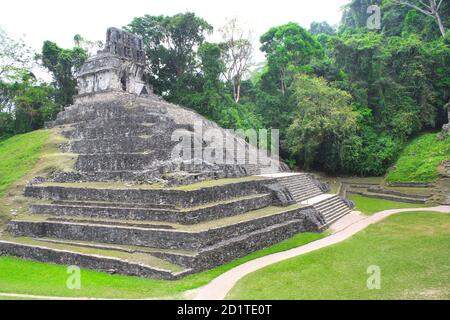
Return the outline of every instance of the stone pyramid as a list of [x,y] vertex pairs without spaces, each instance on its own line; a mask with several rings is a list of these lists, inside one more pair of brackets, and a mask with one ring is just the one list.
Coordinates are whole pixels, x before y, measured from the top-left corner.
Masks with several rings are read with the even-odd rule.
[[[276,243],[300,232],[312,231],[319,232],[351,210],[351,204],[338,196],[327,193],[327,186],[308,174],[290,173],[286,165],[267,152],[257,149],[243,137],[223,129],[191,110],[167,102],[152,93],[151,88],[144,82],[145,60],[142,39],[135,35],[113,28],[109,28],[105,49],[86,61],[78,76],[79,95],[75,99],[75,104],[65,109],[49,127],[55,129],[68,140],[60,148],[75,157],[73,168],[33,179],[24,191],[25,196],[35,200],[30,206],[28,214],[22,215],[9,222],[7,234],[0,241],[0,252],[29,259],[77,266],[114,273],[166,279],[176,279],[185,275],[214,267]],[[215,139],[210,139],[199,133],[212,132]]]

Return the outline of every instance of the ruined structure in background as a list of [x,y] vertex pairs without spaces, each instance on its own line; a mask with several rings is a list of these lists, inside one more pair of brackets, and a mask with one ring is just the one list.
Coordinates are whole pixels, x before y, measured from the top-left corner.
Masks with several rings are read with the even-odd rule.
[[[286,165],[247,142],[241,137],[230,133],[191,110],[167,102],[152,93],[144,81],[145,61],[142,41],[139,37],[111,27],[108,31],[105,49],[87,61],[79,74],[79,92],[74,105],[65,108],[49,126],[66,138],[67,142],[61,145],[62,152],[75,161],[73,167],[53,171],[46,176],[33,179],[25,190],[25,196],[30,199],[29,214],[17,215],[9,224],[7,233],[0,241],[0,252],[25,258],[77,266],[115,273],[165,279],[174,279],[228,262],[288,238],[300,232],[319,232],[350,212],[352,206],[336,194],[327,194],[329,189],[309,174],[290,173]],[[195,135],[198,126],[204,132],[211,130],[223,134],[227,141],[240,148],[224,149],[217,148],[218,141]],[[179,138],[186,138],[193,151],[194,157],[186,159],[173,156]],[[216,163],[205,160],[204,154],[213,151],[230,160],[225,163]],[[249,162],[248,154],[258,154],[258,162]]]
[[119,90],[139,95],[137,96],[147,95],[151,92],[150,88],[145,82],[144,76],[145,70],[145,55],[142,38],[134,34],[115,28],[109,28],[107,32],[107,38],[105,48],[96,55],[85,62],[78,75],[78,87],[80,96],[92,94],[112,90]]
[[450,138],[450,101],[443,107],[446,109],[448,117],[448,121],[447,123],[443,125],[442,130],[438,135],[438,139],[440,139],[441,140]]

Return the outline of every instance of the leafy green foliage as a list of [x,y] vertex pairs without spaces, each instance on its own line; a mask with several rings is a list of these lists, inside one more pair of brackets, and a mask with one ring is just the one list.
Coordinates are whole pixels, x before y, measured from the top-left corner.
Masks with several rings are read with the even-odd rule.
[[190,80],[195,77],[196,67],[196,48],[200,46],[204,41],[207,34],[212,32],[212,26],[203,19],[198,17],[193,13],[188,12],[181,14],[177,14],[173,16],[156,16],[146,15],[142,17],[134,18],[132,22],[128,25],[127,29],[142,36],[145,44],[148,62],[151,72],[151,76],[150,81],[156,93],[165,95],[169,100],[175,95],[177,90],[188,89]]
[[310,26],[309,32],[313,35],[317,35],[322,34],[333,36],[336,34],[336,30],[325,21],[321,21],[323,22],[312,22]]
[[387,177],[387,181],[392,182],[434,182],[438,177],[438,171],[437,169],[440,163],[445,160],[450,160],[450,137],[448,137],[444,140],[441,141],[437,140],[436,134],[428,133],[416,138],[406,145],[406,146],[402,151],[395,167],[390,170]]
[[45,121],[52,120],[56,115],[57,111],[57,107],[53,99],[54,91],[52,87],[45,84],[38,84],[34,76],[25,70],[16,70],[15,74],[9,74],[6,82],[0,81],[0,137],[6,137],[39,129],[43,127]]
[[295,72],[308,70],[307,66],[313,58],[319,58],[323,56],[323,50],[320,44],[303,28],[297,24],[292,22],[278,27],[274,27],[260,37],[261,45],[261,51],[265,53],[267,58],[268,70],[267,74],[274,85],[278,84],[281,92],[284,95],[292,77]]
[[323,165],[333,171],[341,163],[342,155],[346,142],[358,129],[357,124],[358,118],[358,114],[352,110],[350,103],[351,97],[348,93],[339,89],[329,86],[327,82],[321,78],[306,76],[308,75],[297,75],[294,81],[293,88],[295,97],[298,104],[294,119],[288,130],[287,136],[289,143],[291,152],[299,157],[307,168],[310,168],[315,160],[320,159],[323,161]]
[[54,80],[54,84],[57,89],[56,96],[56,102],[63,107],[73,103],[73,96],[77,94],[75,73],[79,70],[84,62],[87,58],[87,52],[83,49],[79,47],[76,47],[72,49],[61,49],[57,44],[50,41],[45,41],[43,45],[42,52],[38,57],[42,62],[42,64],[52,75]]

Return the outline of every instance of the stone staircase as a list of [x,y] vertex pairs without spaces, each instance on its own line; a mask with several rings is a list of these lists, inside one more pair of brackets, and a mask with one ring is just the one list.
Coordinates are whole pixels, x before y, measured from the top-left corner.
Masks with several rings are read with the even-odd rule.
[[350,213],[353,207],[346,201],[342,198],[337,195],[325,194],[316,197],[304,202],[304,204],[310,204],[322,215],[324,219],[324,223],[321,229],[325,229],[346,215]]
[[305,174],[296,174],[292,175],[288,175],[284,177],[278,178],[278,181],[290,191],[293,197],[297,202],[301,202],[307,199],[312,198],[319,195],[323,193],[323,192],[309,175]]
[[446,176],[449,177],[450,177],[450,160],[447,160],[443,162],[442,165],[443,168]]

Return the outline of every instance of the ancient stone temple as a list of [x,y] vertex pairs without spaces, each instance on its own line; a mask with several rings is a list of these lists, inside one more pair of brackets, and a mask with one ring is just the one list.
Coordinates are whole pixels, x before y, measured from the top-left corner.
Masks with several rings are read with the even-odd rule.
[[145,62],[145,56],[142,39],[136,35],[113,28],[107,30],[107,37],[105,49],[86,61],[78,75],[78,88],[80,96],[101,92],[115,90],[120,90],[139,95],[139,96],[149,94],[150,90],[149,86],[144,82]]
[[0,252],[25,258],[123,274],[166,279],[174,279],[222,264],[306,231],[320,232],[351,211],[351,203],[334,194],[328,194],[329,188],[310,174],[293,173],[272,153],[258,149],[245,137],[223,129],[189,109],[169,103],[154,95],[145,81],[145,58],[142,39],[129,33],[113,28],[108,30],[105,49],[86,61],[78,76],[79,94],[75,99],[75,104],[66,108],[48,128],[65,138],[65,142],[59,146],[62,153],[74,160],[69,168],[60,168],[30,181],[24,192],[30,203],[28,212],[14,218],[0,241]]

